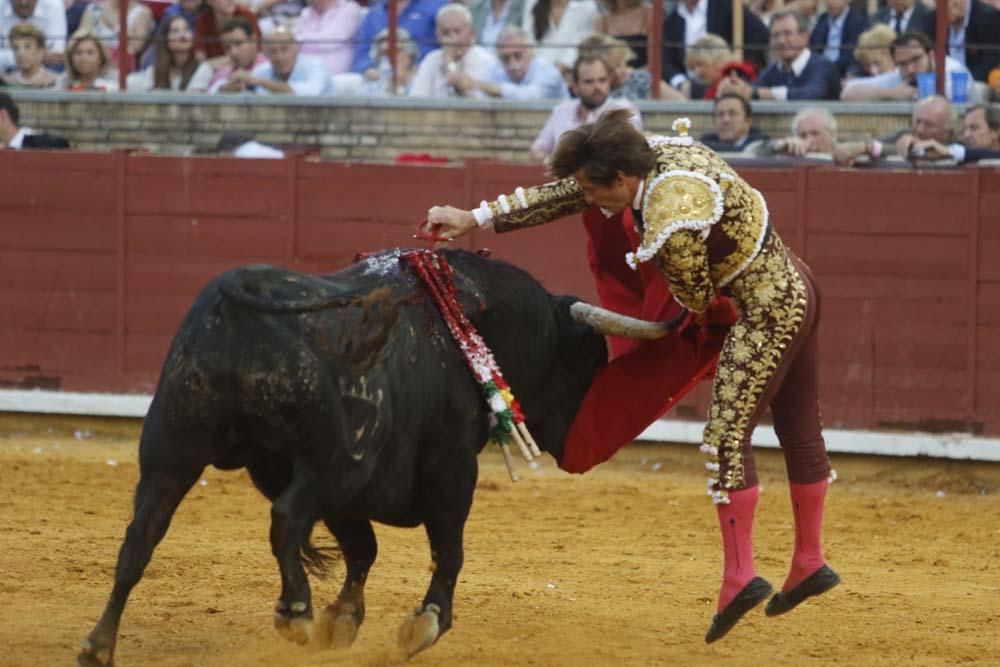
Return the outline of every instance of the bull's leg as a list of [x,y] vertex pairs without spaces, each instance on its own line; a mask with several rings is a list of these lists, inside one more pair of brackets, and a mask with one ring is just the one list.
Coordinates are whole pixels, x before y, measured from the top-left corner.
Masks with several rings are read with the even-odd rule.
[[338,649],[346,649],[353,643],[365,616],[364,588],[369,571],[377,556],[377,542],[370,520],[334,518],[325,520],[326,525],[337,540],[345,560],[347,571],[344,583],[336,601],[325,608],[318,619],[317,642],[325,647],[333,646]]
[[409,656],[427,648],[451,628],[452,622],[452,605],[455,586],[463,563],[463,529],[470,509],[478,471],[474,452],[467,454],[449,452],[453,457],[441,470],[441,476],[435,476],[434,482],[425,486],[425,526],[429,539],[433,564],[433,576],[422,606],[406,619],[398,634],[398,647]]
[[301,550],[308,540],[319,512],[322,472],[310,472],[306,465],[295,463],[292,482],[278,497],[272,505],[272,519],[270,533],[272,552],[278,562],[282,584],[281,594],[275,608],[275,628],[288,640],[304,645],[310,641],[312,634],[312,614],[310,585],[301,558]]
[[122,613],[131,590],[139,582],[155,548],[165,534],[177,506],[202,473],[203,467],[192,466],[186,469],[169,468],[163,469],[143,469],[136,490],[134,516],[127,529],[125,539],[119,553],[114,584],[110,599],[100,620],[83,644],[78,663],[88,667],[113,665],[116,639]]

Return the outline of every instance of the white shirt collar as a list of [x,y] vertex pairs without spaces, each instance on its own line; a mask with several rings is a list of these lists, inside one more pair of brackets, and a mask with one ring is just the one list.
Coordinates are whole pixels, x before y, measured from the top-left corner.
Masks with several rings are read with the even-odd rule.
[[639,181],[637,192],[633,200],[631,207],[636,210],[640,210],[641,206],[642,198],[644,190],[644,178]]
[[693,11],[689,10],[687,4],[681,0],[677,6],[677,11],[683,18],[688,19],[694,17],[699,17],[703,18],[707,17],[707,2],[704,0],[698,0]]
[[21,127],[8,144],[8,147],[12,149],[21,149],[25,137],[35,133],[29,128],[25,127]]
[[791,65],[791,68],[796,77],[801,76],[802,72],[805,68],[811,55],[810,49],[808,47],[803,49],[801,53],[794,59]]

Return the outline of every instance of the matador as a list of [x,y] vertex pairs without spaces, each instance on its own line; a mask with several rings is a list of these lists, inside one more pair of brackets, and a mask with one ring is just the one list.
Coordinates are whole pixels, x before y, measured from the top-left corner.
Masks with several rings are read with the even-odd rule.
[[[820,539],[827,487],[833,476],[823,439],[817,388],[817,327],[819,319],[819,293],[809,268],[786,247],[770,224],[765,198],[745,181],[717,154],[687,135],[688,120],[674,121],[678,136],[644,136],[628,122],[628,109],[603,114],[596,122],[564,133],[549,163],[556,182],[516,190],[469,211],[447,206],[434,207],[428,213],[428,225],[450,239],[482,226],[502,233],[545,223],[598,206],[610,217],[630,207],[640,244],[623,259],[633,267],[655,262],[675,299],[698,318],[720,293],[729,297],[739,313],[723,341],[712,386],[712,396],[701,449],[707,456],[707,491],[716,507],[723,545],[723,579],[716,612],[705,638],[709,644],[721,638],[750,610],[771,596],[764,610],[768,617],[788,612],[807,598],[825,593],[839,583],[839,576],[825,563]],[[790,570],[780,592],[773,594],[772,586],[755,572],[751,535],[759,496],[757,471],[750,442],[755,427],[768,406],[783,453],[789,482],[796,532]]]

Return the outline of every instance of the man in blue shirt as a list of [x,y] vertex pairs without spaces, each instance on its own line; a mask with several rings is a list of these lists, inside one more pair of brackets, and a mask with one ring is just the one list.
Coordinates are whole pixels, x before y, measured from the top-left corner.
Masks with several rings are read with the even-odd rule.
[[737,78],[724,79],[719,85],[717,94],[733,93],[752,99],[799,100],[836,100],[840,95],[841,79],[837,66],[823,56],[811,53],[808,47],[809,34],[808,23],[804,16],[794,11],[785,10],[774,13],[770,25],[770,46],[775,58],[771,65],[761,74],[752,88],[749,83]]
[[[401,0],[398,4],[398,27],[406,29],[418,46],[420,59],[439,46],[436,37],[436,27],[435,20],[438,11],[448,0]],[[355,36],[355,50],[352,71],[363,74],[377,66],[372,60],[371,47],[374,37],[382,30],[388,27],[388,12],[386,0],[371,6]]]
[[475,89],[489,96],[510,99],[561,99],[569,97],[569,92],[562,74],[556,66],[547,61],[535,58],[533,51],[533,41],[526,31],[517,26],[507,26],[501,31],[497,41],[497,51],[500,62],[492,66],[485,80],[477,80],[465,74],[460,85],[463,89]]
[[262,49],[270,62],[257,66],[246,78],[247,89],[259,94],[332,95],[332,83],[330,75],[323,63],[299,55],[299,47],[291,31],[286,26],[281,26],[264,37]]

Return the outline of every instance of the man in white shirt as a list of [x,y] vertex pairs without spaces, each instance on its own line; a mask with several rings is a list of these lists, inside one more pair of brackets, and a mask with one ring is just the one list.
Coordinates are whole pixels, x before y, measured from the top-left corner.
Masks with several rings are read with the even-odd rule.
[[281,26],[264,37],[262,49],[270,62],[257,66],[249,75],[242,71],[237,71],[230,77],[230,81],[238,77],[244,78],[248,90],[262,95],[281,94],[308,95],[332,95],[332,82],[328,71],[322,63],[299,55],[299,48],[291,31],[286,26]]
[[[910,101],[918,98],[917,75],[923,73],[934,72],[934,60],[933,47],[928,37],[921,33],[910,32],[896,38],[890,46],[890,52],[896,66],[893,70],[871,77],[864,77],[852,79],[847,82],[841,94],[841,100],[850,101],[900,100]],[[953,100],[952,73],[964,71],[967,85],[966,98],[971,104],[980,102],[978,90],[973,84],[972,76],[964,66],[949,56],[946,56],[945,79],[945,95],[949,100]]]
[[441,48],[431,52],[420,62],[409,92],[409,96],[438,98],[482,96],[482,92],[471,82],[486,79],[491,68],[497,61],[488,50],[473,43],[475,35],[470,12],[466,6],[460,3],[449,3],[439,9],[436,18],[436,36]]
[[46,66],[57,66],[63,63],[67,36],[66,9],[62,0],[0,0],[0,71],[5,71],[16,66],[11,44],[8,43],[8,35],[13,26],[22,23],[30,23],[38,27],[45,36],[47,52],[44,61]]
[[457,87],[463,89],[475,88],[489,96],[507,99],[562,99],[569,96],[567,87],[560,71],[556,66],[547,61],[534,57],[533,40],[520,26],[508,26],[501,31],[497,44],[497,51],[500,62],[492,66],[485,80],[477,80],[463,73]]
[[627,108],[633,111],[632,122],[641,130],[641,118],[639,112],[627,99],[610,99],[610,70],[604,60],[591,56],[579,57],[573,67],[573,78],[572,89],[578,98],[562,102],[554,108],[549,118],[531,147],[531,158],[542,162],[553,152],[561,135],[565,132],[585,124],[592,123],[604,112],[612,109]]

